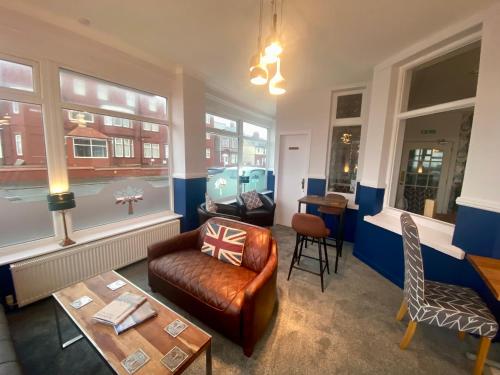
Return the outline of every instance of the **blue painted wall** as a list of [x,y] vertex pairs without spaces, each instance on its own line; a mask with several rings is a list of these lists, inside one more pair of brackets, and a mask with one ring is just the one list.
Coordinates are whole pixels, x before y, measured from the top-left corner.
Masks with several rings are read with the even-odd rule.
[[197,211],[198,206],[205,201],[206,185],[207,180],[204,178],[197,178],[187,179],[175,178],[173,179],[174,191],[174,211],[183,216],[181,223],[181,231],[184,232],[197,228],[199,225],[199,221]]
[[[360,186],[358,193],[359,208],[356,237],[354,248],[354,255],[391,281],[402,288],[404,283],[404,260],[402,240],[400,235],[363,221],[364,215],[373,215],[381,211],[383,205],[384,189],[377,189]],[[499,258],[498,249],[500,230],[500,214],[460,206],[458,214],[453,244],[460,247],[466,251],[475,254],[493,256]],[[431,280],[470,287],[477,291],[492,311],[500,322],[500,303],[496,301],[489,289],[467,260],[459,260],[449,256],[427,246],[422,246],[424,265],[425,278]],[[395,311],[399,307],[395,306]]]
[[2,303],[5,307],[5,297],[9,295],[15,295],[13,282],[11,273],[10,269],[10,265],[4,265],[0,266],[0,299],[1,299],[0,303]]
[[[354,243],[356,231],[358,211],[353,209],[347,209],[344,218],[344,240]],[[326,179],[320,179],[308,178],[307,195],[325,195],[326,189]],[[332,215],[325,215],[325,222],[327,226],[331,231],[331,233],[337,233],[337,219]],[[315,215],[319,216],[318,207],[312,206],[308,206],[306,212]]]
[[500,258],[500,213],[493,212],[465,206],[459,206],[453,240],[453,244],[472,254],[497,258]]

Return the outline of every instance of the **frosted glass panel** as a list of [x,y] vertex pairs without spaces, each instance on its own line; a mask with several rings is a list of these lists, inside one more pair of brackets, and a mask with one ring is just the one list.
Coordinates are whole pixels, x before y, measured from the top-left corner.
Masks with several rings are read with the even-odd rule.
[[207,193],[213,200],[222,200],[236,196],[237,192],[238,174],[238,138],[229,136],[218,135],[213,133],[207,133],[206,138],[206,160],[208,172],[207,185]]
[[52,236],[53,230],[51,215],[48,210],[46,196],[48,192],[48,184],[44,138],[44,133],[40,106],[9,101],[0,100],[0,213],[0,246],[24,242]]
[[0,60],[0,87],[4,87],[14,89],[33,92],[34,91],[33,82],[33,70],[31,66],[25,65],[3,60]]
[[167,120],[167,99],[147,93],[104,81],[88,76],[65,70],[60,70],[61,97],[65,102],[90,106],[113,111],[129,114],[139,115],[160,120]]

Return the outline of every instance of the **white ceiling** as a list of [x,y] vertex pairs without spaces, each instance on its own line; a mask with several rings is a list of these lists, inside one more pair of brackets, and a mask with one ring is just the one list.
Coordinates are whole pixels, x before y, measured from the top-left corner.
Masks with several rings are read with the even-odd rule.
[[[19,10],[94,38],[98,35],[107,35],[106,41],[116,41],[116,46],[129,46],[142,52],[153,61],[171,67],[178,64],[192,74],[204,79],[209,86],[247,105],[272,115],[275,111],[275,101],[263,88],[250,85],[248,78],[249,57],[255,52],[258,22],[259,0],[64,0],[0,0],[0,4]],[[285,0],[285,14],[284,31],[285,53],[282,60],[282,69],[290,90],[305,90],[361,82],[369,79],[374,65],[416,41],[472,14],[499,0]],[[77,21],[86,17],[91,23],[86,27]],[[269,14],[270,0],[264,0]],[[269,15],[264,30],[268,31]]]

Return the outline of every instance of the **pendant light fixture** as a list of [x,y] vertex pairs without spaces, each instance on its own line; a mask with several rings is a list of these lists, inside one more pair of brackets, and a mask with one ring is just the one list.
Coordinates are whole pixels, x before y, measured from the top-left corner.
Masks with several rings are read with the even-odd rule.
[[[253,55],[250,61],[250,83],[257,85],[264,85],[269,82],[269,93],[273,95],[280,95],[286,93],[286,82],[281,73],[281,55],[283,51],[283,46],[280,39],[281,27],[283,23],[283,4],[284,0],[271,0],[272,22],[270,35],[266,38],[266,42],[264,48],[262,46],[262,30],[263,8],[263,0],[260,0],[260,7],[259,28],[258,43],[258,48],[257,53]],[[278,29],[278,1],[280,1],[281,11],[280,29]],[[273,77],[269,79],[269,70],[276,71]]]
[[259,30],[257,45],[257,54],[253,55],[250,61],[250,82],[255,85],[265,85],[268,80],[268,73],[267,68],[265,64],[263,64],[262,53],[262,46],[261,42],[262,32],[262,22],[263,4],[263,0],[260,0]]
[[286,91],[286,82],[282,75],[281,76],[280,65],[280,58],[278,57],[276,65],[276,73],[271,79],[269,83],[269,93],[272,95],[281,95],[285,93]]

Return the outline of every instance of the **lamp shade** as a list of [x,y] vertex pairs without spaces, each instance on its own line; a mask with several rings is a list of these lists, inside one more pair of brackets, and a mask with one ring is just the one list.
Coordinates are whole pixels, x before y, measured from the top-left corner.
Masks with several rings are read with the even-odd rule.
[[62,193],[56,193],[47,195],[48,207],[49,211],[57,211],[69,209],[76,207],[76,205],[73,192],[66,192]]

